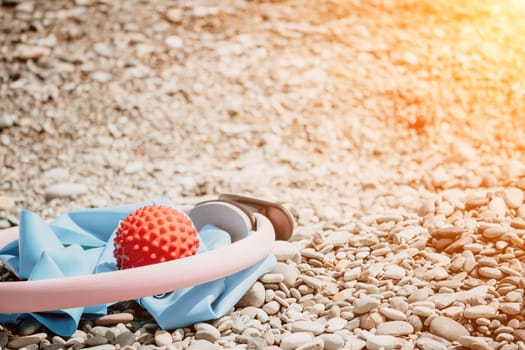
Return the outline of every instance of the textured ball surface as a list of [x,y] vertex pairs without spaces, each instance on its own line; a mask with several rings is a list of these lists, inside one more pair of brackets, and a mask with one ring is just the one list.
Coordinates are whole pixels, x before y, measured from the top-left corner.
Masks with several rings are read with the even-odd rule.
[[140,208],[126,217],[120,224],[116,232],[116,236],[114,240],[114,254],[119,269],[124,269],[136,267],[163,262],[194,255],[199,245],[199,240],[197,236],[197,231],[190,219],[181,212],[170,207],[158,205],[153,205]]

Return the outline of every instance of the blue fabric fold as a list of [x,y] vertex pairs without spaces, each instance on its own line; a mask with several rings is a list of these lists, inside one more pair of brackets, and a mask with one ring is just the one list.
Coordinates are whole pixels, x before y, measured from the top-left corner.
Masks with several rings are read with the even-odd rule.
[[[69,212],[57,218],[49,224],[31,211],[22,211],[20,216],[19,239],[9,244],[0,250],[0,260],[20,279],[35,280],[68,277],[113,271],[117,269],[113,251],[113,238],[119,223],[131,213],[143,206],[157,204],[173,206],[169,200],[162,199],[122,206],[106,208],[96,208]],[[154,317],[161,328],[170,329],[187,326],[197,322],[216,319],[227,313],[242,297],[261,275],[270,271],[275,267],[276,261],[274,255],[270,255],[258,263],[238,273],[203,284],[165,294],[161,296],[150,296],[136,300]],[[83,316],[90,318],[107,313],[108,304],[43,312],[24,314],[0,314],[0,323],[17,323],[28,317],[33,317],[56,334],[67,336],[73,334]],[[230,234],[212,225],[205,225],[198,233],[200,244],[197,254],[231,244]]]

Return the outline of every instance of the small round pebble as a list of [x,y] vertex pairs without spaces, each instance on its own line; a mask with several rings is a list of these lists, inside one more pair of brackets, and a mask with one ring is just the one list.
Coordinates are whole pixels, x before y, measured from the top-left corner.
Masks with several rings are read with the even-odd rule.
[[173,343],[173,339],[171,333],[168,332],[164,330],[159,330],[155,332],[155,334],[154,338],[156,346],[165,346],[169,345]]
[[0,331],[0,347],[3,348],[7,345],[9,341],[7,333],[4,331]]
[[22,321],[19,327],[18,331],[20,335],[29,335],[34,333],[41,327],[41,323],[32,317],[31,317]]
[[129,331],[126,331],[122,332],[116,337],[114,342],[122,347],[133,344],[135,340],[135,337],[133,333]]
[[273,315],[277,313],[280,309],[280,304],[276,301],[271,301],[263,306],[263,310],[269,315]]
[[85,344],[88,346],[96,346],[106,344],[108,343],[108,339],[106,337],[100,336],[93,336],[95,337],[90,337],[86,339]]

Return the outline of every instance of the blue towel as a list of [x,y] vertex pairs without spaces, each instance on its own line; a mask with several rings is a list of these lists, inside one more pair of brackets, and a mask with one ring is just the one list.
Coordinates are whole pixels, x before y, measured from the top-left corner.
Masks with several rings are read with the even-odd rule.
[[[171,202],[163,199],[117,207],[89,209],[69,212],[57,218],[49,224],[33,212],[22,210],[20,218],[19,239],[9,244],[0,250],[0,259],[19,279],[36,280],[93,274],[118,270],[113,253],[113,240],[118,224],[132,212],[146,205],[161,205],[174,206]],[[196,322],[216,319],[227,313],[243,296],[261,275],[270,271],[275,267],[276,259],[272,254],[258,263],[242,271],[214,281],[176,291],[160,296],[150,296],[136,300],[152,315],[162,329],[171,329],[188,326]],[[93,306],[72,308],[46,312],[38,312],[26,314],[0,314],[0,323],[17,323],[27,317],[32,316],[53,332],[63,336],[70,336],[77,329],[80,319],[84,316],[90,317],[107,314],[108,304]],[[200,244],[197,254],[231,244],[231,237],[227,232],[212,225],[205,225],[198,233]]]

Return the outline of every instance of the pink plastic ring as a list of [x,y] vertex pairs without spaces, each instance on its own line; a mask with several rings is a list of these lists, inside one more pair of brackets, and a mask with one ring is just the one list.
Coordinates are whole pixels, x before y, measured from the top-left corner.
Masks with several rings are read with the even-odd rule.
[[[167,262],[135,268],[82,276],[32,281],[0,282],[0,313],[16,313],[48,311],[75,307],[96,305],[119,301],[128,300],[165,293],[212,281],[236,273],[257,263],[270,254],[275,236],[274,229],[269,219],[258,213],[254,213],[257,228],[250,235],[234,242],[230,245],[189,257]],[[18,228],[4,230],[0,236],[0,248],[18,238]]]

